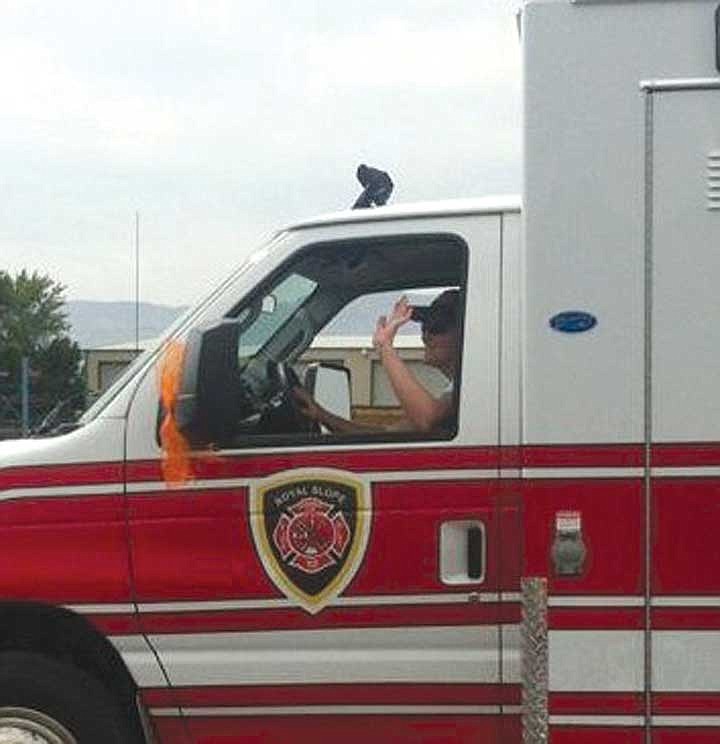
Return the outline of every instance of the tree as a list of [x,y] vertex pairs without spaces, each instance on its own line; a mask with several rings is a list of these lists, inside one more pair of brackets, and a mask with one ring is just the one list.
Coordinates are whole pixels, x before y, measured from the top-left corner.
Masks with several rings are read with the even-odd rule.
[[68,334],[70,328],[64,308],[64,286],[48,276],[23,270],[14,277],[4,271],[0,271],[0,371],[4,372],[1,392],[11,401],[15,400],[19,409],[19,392],[22,357],[28,357],[32,374],[32,421],[37,422],[56,406],[72,401],[70,408],[82,407],[81,401],[84,397],[85,387],[81,369],[82,355],[80,349]]

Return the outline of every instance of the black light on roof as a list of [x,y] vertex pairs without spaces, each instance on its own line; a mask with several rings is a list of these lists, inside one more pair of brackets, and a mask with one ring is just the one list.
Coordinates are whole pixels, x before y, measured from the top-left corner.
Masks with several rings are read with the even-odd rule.
[[374,206],[381,206],[387,203],[393,189],[393,183],[387,172],[362,164],[358,168],[356,174],[358,180],[363,187],[363,191],[353,205],[352,209],[367,208]]

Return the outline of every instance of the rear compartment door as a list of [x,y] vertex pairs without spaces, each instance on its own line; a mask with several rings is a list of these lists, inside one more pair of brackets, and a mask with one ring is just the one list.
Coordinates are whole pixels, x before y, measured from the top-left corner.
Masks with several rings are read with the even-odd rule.
[[720,330],[720,81],[678,82],[658,86],[648,91],[648,118],[652,128],[651,175],[652,218],[649,245],[652,264],[652,460],[651,499],[652,685],[653,741],[686,743],[718,740],[720,731],[720,554],[717,547],[720,522]]

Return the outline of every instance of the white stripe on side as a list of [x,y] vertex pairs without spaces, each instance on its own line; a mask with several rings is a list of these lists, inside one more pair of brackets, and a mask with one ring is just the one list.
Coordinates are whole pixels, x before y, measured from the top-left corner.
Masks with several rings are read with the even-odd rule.
[[662,727],[720,727],[720,716],[695,716],[679,715],[675,716],[665,715],[653,716],[651,720],[653,726]]
[[[477,480],[498,479],[499,472],[497,468],[477,469],[467,469],[410,470],[400,471],[372,471],[352,473],[375,483],[413,481]],[[163,481],[150,481],[127,483],[127,493],[144,493],[190,491],[205,490],[236,490],[247,489],[266,480],[266,477],[254,478],[207,479],[190,480],[183,484],[175,484],[169,485]],[[311,467],[303,470],[313,470]]]
[[572,596],[566,596],[557,595],[548,597],[548,605],[551,607],[643,607],[645,603],[644,597],[631,595],[623,596],[588,596],[584,595]]
[[68,486],[34,487],[8,489],[0,492],[0,501],[5,501],[26,498],[78,497],[96,495],[116,495],[124,493],[124,483],[107,483],[109,484]]
[[653,666],[652,683],[654,691],[665,692],[720,692],[720,631],[652,631],[652,652]]
[[651,605],[657,607],[713,607],[720,608],[720,596],[654,596],[651,600]]
[[246,489],[250,487],[251,479],[199,479],[197,480],[189,480],[183,483],[177,483],[169,484],[164,481],[147,481],[131,482],[127,484],[126,489],[128,494],[145,493],[169,492],[171,493],[201,490],[225,490]]
[[247,633],[172,634],[151,636],[150,641],[158,652],[173,685],[210,685],[407,682],[450,683],[495,683],[500,682],[498,626],[462,626],[454,627],[331,629],[312,631],[259,631]]
[[574,726],[631,727],[644,726],[645,720],[644,716],[621,715],[549,715],[549,723],[554,726]]
[[[414,705],[389,705],[385,706],[343,705],[319,706],[274,706],[252,707],[184,707],[180,710],[183,716],[196,717],[282,716],[305,715],[501,715],[503,712],[500,705],[428,705],[424,706]],[[177,715],[175,708],[150,708],[151,715],[161,717]]]
[[521,629],[519,625],[502,625],[500,629],[502,645],[501,676],[502,684],[520,684],[522,681],[522,648]]
[[[378,595],[344,596],[335,598],[328,606],[346,607],[359,606],[380,606],[431,605],[501,602],[501,595],[496,592],[464,592],[462,593],[439,593],[424,595]],[[142,603],[138,605],[139,613],[221,611],[292,608],[298,605],[285,597],[276,599],[254,600],[211,601]],[[504,601],[518,601],[506,599]]]
[[113,644],[121,656],[126,666],[138,687],[167,687],[167,681],[163,673],[156,656],[145,637],[141,635],[133,635],[131,636],[109,636],[108,640]]
[[[406,481],[469,480],[485,480],[498,478],[513,479],[571,479],[640,478],[644,476],[643,468],[627,467],[590,467],[586,468],[560,467],[533,467],[520,470],[516,468],[456,469],[437,470],[373,471],[358,474],[376,483]],[[154,481],[67,486],[49,486],[8,489],[0,494],[0,500],[27,498],[75,497],[79,496],[120,494],[125,490],[131,494],[207,490],[234,490],[247,489],[264,478],[235,478],[231,479],[206,479],[189,481],[181,485],[169,485],[163,481]],[[652,477],[720,477],[720,467],[658,467],[650,469]]]
[[567,467],[563,468],[555,467],[540,468],[536,467],[529,467],[522,470],[522,479],[586,479],[625,478],[632,479],[644,477],[645,471],[640,467],[595,467],[579,468]]
[[710,477],[715,478],[720,477],[720,467],[714,466],[707,466],[705,467],[654,467],[650,469],[651,476],[660,478],[667,477]]
[[78,605],[63,605],[64,608],[77,613],[82,614],[133,614],[136,610],[135,605],[131,604],[80,604]]
[[[498,626],[469,626],[453,628],[388,628],[155,635],[150,638],[160,655],[174,685],[306,683],[417,682],[519,683],[520,677],[520,653],[519,626],[506,624],[499,629],[502,636],[502,668],[500,670]],[[643,690],[643,631],[562,631],[549,631],[549,690],[561,692],[639,692]],[[652,631],[653,689],[658,692],[720,692],[720,631]],[[111,636],[139,686],[165,686],[166,682],[154,656],[143,636]]]
[[644,691],[644,635],[642,631],[630,631],[620,630],[604,631],[598,630],[566,631],[550,630],[549,635],[549,687],[550,691],[575,692],[603,691],[607,692]]
[[[521,601],[520,593],[511,592],[455,592],[420,595],[378,595],[342,596],[334,599],[328,606],[348,607],[353,606],[432,605],[478,603],[516,603]],[[205,601],[145,602],[137,605],[139,613],[225,611],[291,608],[297,606],[287,598]],[[552,607],[644,607],[644,597],[636,595],[556,595],[549,597],[548,604]],[[651,603],[653,607],[697,607],[720,608],[720,596],[667,596],[653,596]],[[63,605],[66,609],[83,614],[131,614],[137,609],[132,603],[103,604],[81,604]]]
[[[644,688],[644,631],[613,630],[609,631],[551,630],[549,634],[549,687],[551,691],[572,692],[641,692]],[[674,631],[652,631],[652,690],[659,692],[720,692],[720,631]]]

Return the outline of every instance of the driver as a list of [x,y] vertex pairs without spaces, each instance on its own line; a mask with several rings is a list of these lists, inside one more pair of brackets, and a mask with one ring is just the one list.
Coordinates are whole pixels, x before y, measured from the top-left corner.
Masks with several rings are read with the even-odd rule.
[[[453,422],[453,393],[458,361],[459,339],[459,290],[448,290],[437,296],[430,306],[411,306],[404,295],[395,304],[390,315],[378,318],[373,338],[373,342],[394,391],[403,409],[404,417],[400,423],[392,426],[390,430],[412,430],[427,433],[448,428]],[[412,320],[420,323],[425,351],[425,362],[441,371],[450,380],[447,387],[437,399],[420,383],[394,347],[394,340],[399,328]],[[364,425],[334,415],[320,406],[304,388],[295,387],[293,394],[301,413],[335,433],[358,433],[388,430]]]

